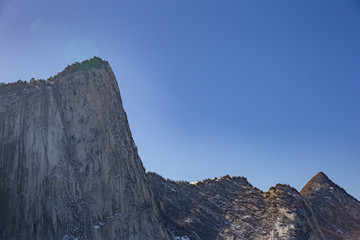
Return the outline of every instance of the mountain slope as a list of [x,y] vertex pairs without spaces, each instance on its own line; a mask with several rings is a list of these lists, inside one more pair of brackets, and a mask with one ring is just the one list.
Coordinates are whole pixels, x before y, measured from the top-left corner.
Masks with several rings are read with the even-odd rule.
[[310,203],[320,226],[325,236],[328,240],[343,239],[351,240],[360,239],[360,202],[351,196],[343,189],[331,181],[324,173],[320,172],[310,180],[304,188],[300,192],[305,199]]
[[169,181],[154,173],[148,173],[152,189],[163,220],[171,233],[179,239],[205,239],[209,240],[232,239],[324,239],[310,206],[296,190],[286,185],[279,184],[265,193],[255,188],[244,178],[226,176],[222,178],[210,179],[195,183]]
[[122,106],[119,89],[114,75],[108,63],[97,58],[68,67],[58,75],[46,81],[32,81],[28,83],[21,82],[0,86],[0,239],[155,239],[170,239],[163,226],[151,193],[146,175],[130,132],[126,114]]
[[279,184],[264,192],[252,186],[245,178],[228,176],[191,183],[167,180],[154,173],[146,174],[138,154],[123,107],[117,82],[109,64],[98,57],[68,67],[56,76],[49,79],[0,85],[0,240],[51,239],[71,240],[92,239],[166,240],[172,238],[176,240],[293,239],[360,239],[360,203],[322,173],[317,174],[299,193],[289,185]]

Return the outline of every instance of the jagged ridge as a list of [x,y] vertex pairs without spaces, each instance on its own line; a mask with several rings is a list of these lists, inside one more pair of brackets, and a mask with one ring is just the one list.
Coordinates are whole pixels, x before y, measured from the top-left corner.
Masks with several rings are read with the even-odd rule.
[[254,187],[244,177],[233,177],[225,176],[221,178],[209,179],[193,183],[189,183],[184,181],[178,182],[167,180],[154,173],[148,173],[152,189],[163,220],[170,231],[175,237],[187,239],[271,239],[324,239],[310,206],[295,189],[287,185],[279,184],[271,188],[265,193]]

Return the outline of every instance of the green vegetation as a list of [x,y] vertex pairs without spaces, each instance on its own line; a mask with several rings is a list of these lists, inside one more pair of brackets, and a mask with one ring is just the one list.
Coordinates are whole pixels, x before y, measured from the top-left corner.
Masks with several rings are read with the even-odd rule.
[[47,81],[52,82],[56,81],[59,77],[64,75],[76,72],[86,72],[90,71],[94,69],[97,69],[101,67],[103,63],[108,63],[100,58],[95,56],[95,57],[92,58],[88,60],[86,60],[80,63],[78,62],[73,63],[72,65],[68,65],[63,71],[58,73],[54,76],[47,79]]
[[90,69],[95,69],[100,67],[103,61],[101,58],[97,57],[94,57],[89,60],[86,60],[80,63],[78,62],[73,63],[70,67],[71,70],[75,71],[79,71],[86,72],[92,70]]

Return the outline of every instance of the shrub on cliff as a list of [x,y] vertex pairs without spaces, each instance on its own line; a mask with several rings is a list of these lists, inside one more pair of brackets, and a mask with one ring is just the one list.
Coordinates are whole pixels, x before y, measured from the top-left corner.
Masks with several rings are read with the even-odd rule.
[[90,70],[93,69],[99,68],[102,62],[102,59],[98,57],[94,57],[89,60],[86,60],[80,63],[78,62],[73,63],[70,67],[71,70],[76,71],[80,71],[85,72]]

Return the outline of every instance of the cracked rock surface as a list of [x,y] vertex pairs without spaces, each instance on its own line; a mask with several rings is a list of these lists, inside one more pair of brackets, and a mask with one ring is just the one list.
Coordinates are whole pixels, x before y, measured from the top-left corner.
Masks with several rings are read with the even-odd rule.
[[265,193],[254,187],[243,177],[232,177],[226,176],[221,178],[209,179],[195,183],[168,181],[154,173],[148,173],[155,198],[165,224],[176,239],[204,239],[213,240],[255,239],[324,239],[323,235],[310,206],[304,198],[294,189],[287,185],[278,184]]
[[336,240],[340,239],[349,240],[355,240],[360,239],[360,202],[350,195],[343,189],[331,181],[324,173],[320,172],[312,179],[309,182],[300,192],[311,205],[320,226],[327,240]]
[[169,239],[169,235],[163,225],[149,187],[149,183],[132,137],[125,112],[122,106],[119,89],[114,75],[107,62],[95,58],[91,64],[70,66],[53,78],[46,81],[42,80],[9,84],[0,87],[0,239],[102,239]]
[[183,181],[178,182],[165,179],[155,173],[146,174],[136,148],[122,103],[116,79],[108,63],[97,57],[68,67],[61,73],[47,80],[34,80],[9,84],[0,84],[0,240],[46,240],[50,239],[69,240],[101,239],[108,240],[229,240],[242,239],[311,240],[336,239],[353,240],[360,239],[360,202],[351,196],[322,173],[317,174],[300,192],[287,185],[279,184],[264,192],[254,187],[243,177],[233,177],[227,176],[191,183]]

